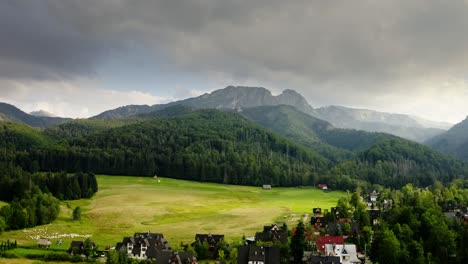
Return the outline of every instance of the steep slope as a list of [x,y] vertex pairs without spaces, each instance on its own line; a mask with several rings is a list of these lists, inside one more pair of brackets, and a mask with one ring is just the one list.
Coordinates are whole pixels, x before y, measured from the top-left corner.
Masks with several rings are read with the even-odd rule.
[[104,112],[93,118],[116,118],[148,113],[154,111],[160,110],[167,107],[177,105],[184,105],[196,108],[223,109],[233,109],[269,105],[279,105],[284,104],[293,106],[306,113],[311,113],[313,109],[302,95],[292,90],[286,90],[278,96],[273,96],[269,90],[261,87],[256,87],[228,86],[228,87],[205,94],[198,97],[182,100],[162,105],[155,105],[151,106],[143,105],[131,105],[122,107]]
[[35,147],[45,146],[46,144],[50,143],[49,139],[46,137],[38,130],[29,126],[20,123],[5,121],[0,122],[0,148],[11,150],[28,150]]
[[460,158],[468,161],[468,116],[465,120],[457,124],[450,129],[446,132],[427,141],[426,144],[437,150]]
[[67,118],[51,117],[39,117],[27,114],[16,107],[12,105],[4,103],[0,103],[0,120],[9,121],[19,122],[35,127],[42,128],[46,128],[52,126],[71,120]]
[[249,119],[263,126],[273,130],[292,140],[312,148],[322,155],[335,162],[341,161],[352,157],[354,152],[365,150],[375,143],[385,139],[393,138],[393,136],[385,134],[343,129],[338,129],[334,127],[329,123],[306,114],[290,106],[282,105],[278,106],[265,106],[243,109],[240,113]]
[[418,142],[423,142],[428,139],[444,132],[445,130],[439,127],[449,128],[450,124],[435,122],[413,117],[408,115],[386,113],[363,109],[356,109],[339,106],[330,106],[314,109],[313,115],[319,118],[329,122],[336,127],[354,129],[375,132],[381,132],[391,134]]

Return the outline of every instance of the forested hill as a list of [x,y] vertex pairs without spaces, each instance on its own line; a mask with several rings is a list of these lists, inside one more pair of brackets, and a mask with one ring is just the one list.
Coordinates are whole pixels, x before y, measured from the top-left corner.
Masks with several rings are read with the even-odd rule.
[[324,158],[307,148],[284,138],[257,125],[237,114],[213,110],[200,110],[185,115],[163,118],[154,118],[150,121],[142,121],[89,134],[83,137],[76,137],[50,145],[45,148],[32,148],[27,156],[14,157],[27,168],[27,161],[38,160],[41,170],[91,171],[97,173],[136,175],[155,175],[193,180],[255,185],[267,184],[282,185],[296,185],[313,184],[319,176],[328,170],[330,163]]
[[29,125],[35,127],[41,128],[45,128],[53,126],[70,120],[70,118],[50,117],[41,116],[37,116],[31,115],[26,113],[14,106],[9,104],[0,102],[0,121],[9,121],[18,122]]
[[338,162],[352,158],[354,154],[359,151],[364,151],[376,143],[386,139],[396,138],[390,134],[368,132],[349,129],[342,129],[336,128],[329,123],[304,113],[291,106],[285,105],[278,106],[264,106],[242,109],[241,114],[256,123],[273,130],[288,138],[313,149],[334,162]]
[[270,184],[283,186],[310,185],[321,182],[328,183],[332,188],[353,190],[357,186],[370,186],[374,184],[397,188],[409,182],[425,188],[438,180],[447,183],[456,178],[466,178],[468,170],[465,162],[434,151],[422,145],[386,134],[341,129],[337,129],[327,123],[304,114],[288,106],[273,106],[245,109],[241,114],[216,110],[196,110],[182,105],[160,111],[123,119],[76,120],[45,131],[40,131],[24,125],[12,123],[0,123],[0,160],[12,162],[29,171],[62,171],[75,172],[79,171],[120,175],[133,175],[160,176],[192,180],[252,185]]
[[427,141],[426,144],[427,144],[437,150],[460,158],[468,161],[468,116],[465,120],[457,124],[450,129],[446,132]]
[[447,184],[456,179],[467,179],[468,175],[468,164],[463,161],[435,151],[426,146],[403,139],[396,138],[377,143],[367,150],[360,153],[355,159],[341,163],[330,171],[330,179],[331,185],[341,189],[353,189],[361,183],[366,185],[373,184],[377,184],[392,188],[400,188],[406,184],[411,183],[415,186],[425,187],[433,185],[437,181]]

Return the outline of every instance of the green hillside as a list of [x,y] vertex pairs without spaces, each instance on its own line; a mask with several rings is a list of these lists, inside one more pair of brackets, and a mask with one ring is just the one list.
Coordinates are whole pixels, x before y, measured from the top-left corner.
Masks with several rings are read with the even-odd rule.
[[340,164],[331,170],[329,180],[335,188],[346,189],[354,189],[359,183],[372,184],[378,184],[386,187],[399,188],[408,183],[418,186],[424,187],[432,185],[437,181],[447,184],[457,178],[466,179],[468,175],[468,164],[460,160],[439,152],[434,151],[428,147],[414,142],[402,139],[392,139],[377,143],[367,150],[362,152],[354,159]]
[[[153,118],[148,121],[142,121],[111,128],[107,125],[98,127],[94,121],[84,121],[85,127],[95,131],[82,133],[83,136],[75,137],[39,148],[32,148],[22,162],[37,160],[42,170],[60,171],[65,170],[70,172],[79,170],[110,174],[141,175],[157,175],[183,179],[253,185],[270,184],[284,186],[314,184],[320,175],[328,169],[329,163],[326,159],[309,149],[257,125],[237,114],[213,110],[201,110],[184,115],[164,118]],[[74,130],[78,125],[76,121],[71,124]]]
[[337,129],[327,122],[316,118],[299,111],[291,106],[282,105],[278,106],[265,106],[243,109],[242,115],[259,124],[275,131],[290,139],[307,146],[315,150],[332,161],[337,162],[352,158],[355,152],[365,150],[377,142],[395,137],[387,134],[366,132],[348,129]]
[[24,124],[12,122],[0,122],[0,149],[2,148],[12,150],[28,150],[35,147],[45,146],[50,142],[48,138],[43,135],[39,130]]
[[437,150],[461,158],[468,162],[468,117],[465,120],[457,124],[450,129],[446,132],[427,141],[426,144]]

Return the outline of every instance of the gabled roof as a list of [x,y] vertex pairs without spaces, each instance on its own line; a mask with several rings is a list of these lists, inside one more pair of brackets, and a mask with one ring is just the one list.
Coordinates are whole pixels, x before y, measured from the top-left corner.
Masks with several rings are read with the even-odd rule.
[[316,246],[317,250],[324,252],[325,248],[325,244],[344,244],[344,237],[342,236],[317,236],[316,241]]
[[[242,246],[238,247],[238,259],[237,264],[244,264],[250,261],[259,261],[264,262],[264,264],[280,264],[280,251],[278,247],[264,247],[249,245],[251,246]],[[257,252],[257,254],[254,253]]]
[[202,234],[196,234],[195,237],[195,243],[201,242],[202,243],[206,241],[209,245],[217,244],[221,241],[224,240],[224,235]]

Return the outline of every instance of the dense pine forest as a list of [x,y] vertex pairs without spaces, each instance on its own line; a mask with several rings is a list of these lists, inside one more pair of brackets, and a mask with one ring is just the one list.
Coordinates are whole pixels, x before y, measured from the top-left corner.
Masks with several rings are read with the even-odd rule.
[[75,173],[79,171],[117,175],[159,176],[191,180],[233,184],[254,185],[270,184],[280,186],[314,185],[327,182],[334,189],[353,190],[357,187],[370,188],[373,184],[394,188],[400,188],[408,183],[423,187],[429,186],[438,181],[446,184],[457,178],[463,179],[468,173],[468,165],[462,161],[434,151],[422,145],[390,135],[335,128],[327,123],[300,112],[289,106],[261,107],[246,109],[241,113],[216,110],[197,110],[182,106],[175,106],[160,111],[126,118],[77,120],[42,131],[20,124],[4,122],[0,125],[2,161],[13,163],[30,172],[43,171]]

